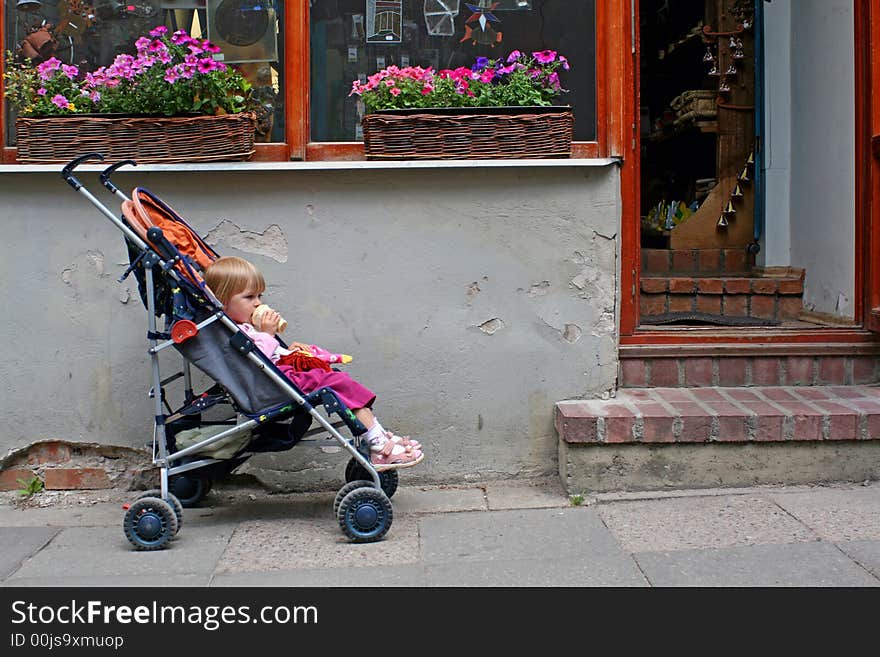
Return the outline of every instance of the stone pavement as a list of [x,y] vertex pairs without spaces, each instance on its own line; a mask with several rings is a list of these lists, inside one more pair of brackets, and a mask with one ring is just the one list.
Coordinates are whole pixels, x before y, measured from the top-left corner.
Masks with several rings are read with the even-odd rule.
[[198,508],[186,509],[181,530],[169,549],[153,552],[134,552],[123,535],[121,501],[135,495],[121,492],[116,500],[89,499],[87,490],[16,504],[10,493],[0,501],[0,583],[4,586],[215,586],[397,586],[434,587],[457,586],[617,587],[742,586],[880,586],[880,482],[820,486],[768,487],[585,495],[580,505],[566,495],[556,479],[543,479],[450,486],[402,486],[392,499],[395,519],[386,540],[370,544],[352,544],[343,536],[332,513],[334,493],[281,494],[217,486]]

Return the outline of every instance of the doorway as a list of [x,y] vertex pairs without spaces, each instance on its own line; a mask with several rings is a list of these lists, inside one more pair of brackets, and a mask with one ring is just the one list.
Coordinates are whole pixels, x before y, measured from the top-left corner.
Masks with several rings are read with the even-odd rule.
[[[764,2],[760,0],[640,0],[639,13],[640,239],[639,329],[644,330],[691,330],[695,328],[798,329],[856,326],[854,275],[847,288],[827,274],[815,245],[802,245],[794,207],[786,206],[783,212],[764,217],[767,162],[764,135]],[[768,258],[766,223],[790,232]],[[807,19],[821,20],[821,6]],[[811,269],[829,279],[810,279]],[[772,188],[774,194],[788,193],[777,186]],[[841,287],[836,303],[829,298]],[[796,61],[788,75],[798,74]],[[797,196],[791,203],[808,202]]]

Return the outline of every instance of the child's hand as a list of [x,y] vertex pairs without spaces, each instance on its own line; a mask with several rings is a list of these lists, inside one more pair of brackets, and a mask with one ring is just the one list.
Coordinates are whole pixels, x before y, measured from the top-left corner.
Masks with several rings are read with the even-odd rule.
[[281,321],[281,316],[276,310],[269,310],[264,315],[262,319],[262,331],[273,335],[279,332],[279,325]]
[[309,345],[302,343],[297,342],[293,342],[289,344],[288,348],[295,351],[304,351],[308,353],[312,353],[311,352]]

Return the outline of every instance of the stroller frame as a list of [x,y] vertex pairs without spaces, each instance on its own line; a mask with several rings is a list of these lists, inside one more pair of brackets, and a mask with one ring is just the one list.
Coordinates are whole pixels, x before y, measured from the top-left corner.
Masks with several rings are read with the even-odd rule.
[[[153,386],[149,393],[155,403],[151,461],[160,471],[160,489],[147,491],[126,508],[123,526],[127,537],[137,550],[164,549],[181,528],[183,506],[194,506],[207,491],[200,487],[201,495],[192,503],[177,498],[169,488],[173,477],[186,477],[185,473],[231,465],[226,472],[231,472],[254,453],[248,451],[250,443],[229,459],[206,457],[190,459],[209,446],[225,439],[240,436],[271,423],[286,427],[288,435],[293,427],[283,421],[305,411],[310,416],[308,428],[314,420],[320,426],[292,437],[290,448],[305,436],[327,432],[351,457],[345,471],[346,484],[337,492],[334,507],[342,531],[354,542],[370,542],[380,540],[390,528],[393,516],[390,499],[397,487],[396,470],[377,471],[370,461],[368,441],[361,439],[367,430],[330,388],[321,388],[309,394],[303,393],[264,356],[223,310],[223,305],[204,284],[193,284],[178,268],[192,272],[192,261],[165,237],[161,228],[154,226],[147,229],[147,242],[121,217],[114,213],[84,186],[72,171],[86,160],[105,159],[100,153],[87,153],[70,161],[62,168],[62,177],[115,225],[140,253],[119,280],[124,280],[141,261],[144,272],[149,350]],[[224,401],[235,406],[228,392],[206,402],[194,394],[191,363],[181,350],[182,370],[163,381],[158,354],[167,348],[181,344],[217,322],[230,332],[229,344],[269,379],[288,401],[246,416],[248,420],[181,449],[169,449],[168,423],[195,414]],[[171,327],[171,337],[158,331],[155,274],[157,267],[180,287],[197,291],[214,307],[207,317],[197,322],[178,320]],[[184,381],[185,404],[174,412],[165,399],[165,385],[182,377]],[[117,169],[128,164],[136,166],[134,160],[125,160],[111,165],[101,172],[100,181],[113,195],[126,202],[130,199],[109,179]],[[336,428],[347,426],[354,438],[346,438]],[[341,420],[331,423],[330,413],[337,413]],[[166,207],[188,230],[193,231],[183,220]],[[176,324],[182,324],[182,330],[175,335]],[[322,406],[328,417],[317,410]]]

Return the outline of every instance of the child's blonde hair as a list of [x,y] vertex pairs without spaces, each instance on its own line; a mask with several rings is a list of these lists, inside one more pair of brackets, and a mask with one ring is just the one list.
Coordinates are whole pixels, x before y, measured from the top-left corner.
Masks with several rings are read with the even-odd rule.
[[228,303],[232,296],[242,292],[249,291],[255,294],[262,294],[265,290],[265,282],[263,276],[253,264],[242,258],[235,256],[225,256],[217,259],[204,271],[204,278],[207,285],[224,306]]

